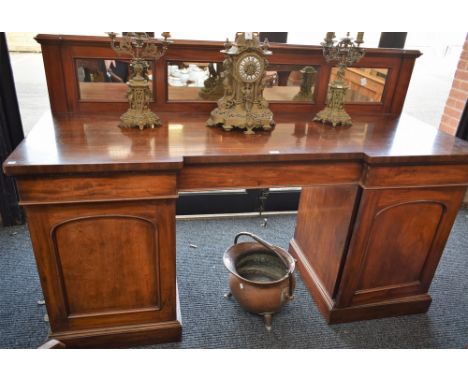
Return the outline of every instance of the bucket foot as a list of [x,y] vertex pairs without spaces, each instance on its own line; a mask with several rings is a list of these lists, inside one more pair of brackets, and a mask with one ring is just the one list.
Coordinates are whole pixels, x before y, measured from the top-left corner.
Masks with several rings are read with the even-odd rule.
[[264,321],[265,327],[267,331],[271,331],[272,327],[272,315],[271,313],[267,313],[263,315],[264,319]]
[[227,291],[224,295],[225,300],[226,299],[230,299],[232,297],[232,293],[229,291],[228,293]]

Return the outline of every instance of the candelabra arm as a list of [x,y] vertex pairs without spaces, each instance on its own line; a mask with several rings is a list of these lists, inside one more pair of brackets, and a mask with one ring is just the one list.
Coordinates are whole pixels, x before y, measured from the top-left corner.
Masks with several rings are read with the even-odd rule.
[[125,40],[117,41],[113,38],[112,37],[111,43],[111,47],[117,54],[122,55],[128,55],[135,59],[136,56],[134,50],[130,42],[130,41]]
[[149,58],[156,60],[160,59],[163,55],[164,56],[167,50],[168,49],[167,44],[165,44],[161,46],[153,45],[146,45],[141,54],[142,57]]

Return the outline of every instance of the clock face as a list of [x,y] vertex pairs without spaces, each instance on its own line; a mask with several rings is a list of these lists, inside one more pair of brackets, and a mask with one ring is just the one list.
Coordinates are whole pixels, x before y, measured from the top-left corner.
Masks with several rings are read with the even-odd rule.
[[257,55],[253,55],[249,54],[241,58],[238,62],[238,73],[241,79],[246,82],[254,82],[258,80],[262,74],[263,70],[263,63]]

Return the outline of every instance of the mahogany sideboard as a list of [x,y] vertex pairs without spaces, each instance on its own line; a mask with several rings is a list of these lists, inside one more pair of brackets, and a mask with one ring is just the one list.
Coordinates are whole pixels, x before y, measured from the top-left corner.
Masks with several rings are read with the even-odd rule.
[[177,307],[175,227],[175,203],[179,191],[292,186],[302,187],[296,230],[289,249],[297,259],[302,277],[328,323],[343,322],[427,311],[431,302],[428,290],[468,183],[468,143],[438,131],[409,116],[355,115],[353,126],[333,128],[312,121],[313,114],[276,114],[277,126],[273,131],[248,135],[205,126],[208,114],[160,113],[164,126],[142,131],[117,128],[119,114],[75,114],[44,117],[4,163],[4,171],[17,179],[21,205],[25,208],[51,327],[50,338],[59,340],[69,347],[112,347],[180,340],[181,324]]
[[326,105],[327,89],[333,70],[318,46],[272,44],[271,69],[291,69],[312,65],[316,70],[313,98],[306,102],[286,101],[270,102],[277,124],[273,131],[248,135],[205,126],[209,113],[215,106],[215,101],[170,100],[168,78],[170,66],[176,64],[222,62],[222,42],[175,40],[163,58],[151,63],[153,99],[150,105],[164,121],[161,127],[142,131],[117,128],[119,116],[129,105],[116,94],[125,87],[98,84],[94,99],[87,98],[85,65],[100,66],[107,60],[119,60],[106,37],[40,35],[52,113],[44,117],[3,164],[4,171],[16,178],[21,204],[26,212],[34,251],[50,322],[50,337],[70,347],[111,347],[180,340],[181,326],[177,300],[175,232],[175,204],[179,191],[302,186],[296,229],[288,250],[296,257],[301,275],[327,322],[332,323],[425,312],[432,301],[427,292],[468,183],[468,143],[442,133],[406,115],[400,115],[418,51],[391,49],[369,49],[353,70],[362,73],[365,68],[385,77],[380,98],[345,104],[353,119],[353,126],[333,128],[312,121],[314,114]]

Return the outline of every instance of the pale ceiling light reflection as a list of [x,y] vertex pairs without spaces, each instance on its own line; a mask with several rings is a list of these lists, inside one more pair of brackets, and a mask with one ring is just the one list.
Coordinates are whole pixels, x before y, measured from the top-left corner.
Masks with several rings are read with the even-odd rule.
[[170,131],[179,131],[183,130],[184,126],[183,124],[173,124],[169,123],[168,127]]
[[184,125],[182,124],[170,123],[168,124],[169,138],[169,155],[172,156],[177,156],[181,155],[181,151],[183,151],[182,147],[179,147],[180,143],[184,141],[184,140],[180,138],[183,136]]
[[31,131],[26,138],[29,149],[25,152],[33,154],[32,157],[38,156],[39,152],[42,160],[48,163],[54,164],[59,162],[59,154],[57,148],[57,139],[55,133],[55,129],[49,129],[49,125],[53,125],[53,119],[51,113],[44,113],[36,125]]
[[398,128],[395,133],[392,147],[389,153],[391,155],[407,156],[408,155],[430,155],[433,150],[434,141],[438,133],[438,130],[432,126],[422,121],[405,114],[400,117],[399,126],[408,126],[408,128],[402,129],[403,128]]
[[107,150],[110,157],[110,158],[119,160],[123,159],[127,159],[131,154],[131,148],[130,146],[122,145],[110,145]]

